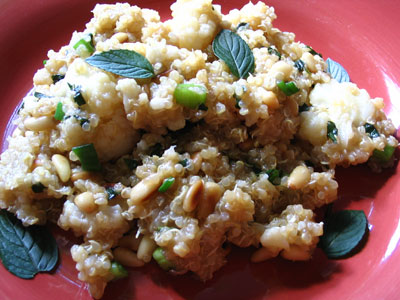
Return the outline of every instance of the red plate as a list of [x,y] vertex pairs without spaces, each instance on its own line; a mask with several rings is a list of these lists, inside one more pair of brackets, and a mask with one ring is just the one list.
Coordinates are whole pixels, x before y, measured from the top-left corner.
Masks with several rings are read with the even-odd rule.
[[[153,263],[143,268],[130,270],[130,278],[109,284],[104,299],[232,299],[337,299],[398,299],[400,291],[400,252],[398,248],[400,236],[400,180],[400,171],[398,166],[381,174],[373,174],[363,166],[338,171],[339,195],[338,206],[364,210],[368,216],[370,227],[369,239],[363,251],[348,260],[330,261],[318,249],[311,261],[294,263],[278,259],[259,264],[249,264],[250,251],[241,249],[233,251],[226,266],[215,274],[213,279],[205,283],[197,281],[188,275],[175,277],[160,271]],[[400,40],[398,36],[400,3],[396,0],[377,1],[369,0],[323,0],[272,0],[267,3],[274,6],[278,15],[275,25],[282,30],[295,32],[298,39],[311,46],[326,57],[330,57],[339,62],[347,69],[353,82],[368,90],[372,97],[382,96],[385,100],[386,110],[398,129],[400,122],[400,69],[399,56]],[[90,10],[94,7],[95,1],[69,0],[34,1],[30,0],[0,0],[0,81],[1,101],[0,130],[4,133],[8,121],[16,105],[31,88],[34,71],[41,67],[48,49],[57,49],[68,42],[73,30],[83,30],[85,24],[91,17]],[[68,242],[62,235],[57,234],[61,252],[61,262],[54,274],[38,274],[33,281],[19,279],[0,267],[0,299],[24,300],[69,299],[91,299],[84,284],[77,280],[77,273],[66,246]],[[142,7],[157,9],[165,20],[169,15],[170,0],[138,0],[135,4]],[[221,1],[225,14],[229,9],[241,7],[246,1],[239,0]]]

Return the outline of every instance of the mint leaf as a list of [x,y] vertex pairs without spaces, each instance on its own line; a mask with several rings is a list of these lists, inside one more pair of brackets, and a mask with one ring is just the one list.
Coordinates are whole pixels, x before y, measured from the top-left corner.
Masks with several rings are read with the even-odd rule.
[[340,258],[345,256],[348,254],[359,244],[367,230],[367,219],[363,211],[357,210],[344,210],[330,214],[325,221],[324,228],[324,233],[320,240],[319,245],[328,257],[329,258]]
[[326,61],[328,65],[328,69],[327,70],[330,75],[339,82],[350,82],[350,78],[347,72],[344,68],[343,66],[342,66],[337,62],[329,58]]
[[150,78],[155,76],[153,67],[147,59],[142,55],[134,51],[128,50],[110,50],[108,51],[99,53],[85,59],[86,62],[92,66],[97,67],[101,69],[112,73],[118,75],[130,78]]
[[58,250],[56,242],[46,227],[40,226],[36,226],[24,227],[18,219],[4,210],[0,210],[0,257],[6,269],[18,277],[26,279],[33,278],[39,272],[52,271],[58,260]]
[[328,121],[327,124],[327,137],[333,141],[335,143],[337,143],[337,140],[338,130],[334,122],[330,121]]
[[218,34],[214,40],[212,44],[212,48],[214,53],[218,58],[222,60],[227,64],[233,75],[239,78],[247,78],[250,73],[254,72],[255,67],[253,54],[251,50],[244,40],[238,35],[232,31],[223,29]]

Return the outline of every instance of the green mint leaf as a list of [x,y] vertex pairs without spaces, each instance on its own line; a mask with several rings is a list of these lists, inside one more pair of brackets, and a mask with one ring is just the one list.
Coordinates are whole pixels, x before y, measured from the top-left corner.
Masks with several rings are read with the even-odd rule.
[[110,50],[108,51],[99,53],[85,59],[86,62],[90,65],[112,73],[118,75],[130,78],[150,78],[155,76],[153,67],[147,59],[142,55],[134,51],[128,50]]
[[236,28],[236,31],[245,30],[249,29],[250,28],[250,24],[245,22],[241,22],[243,23],[239,23]]
[[34,97],[39,98],[37,99],[45,98],[49,98],[53,97],[39,92],[34,92]]
[[254,57],[252,51],[243,39],[238,35],[232,31],[223,29],[218,34],[214,40],[212,44],[212,48],[214,53],[218,58],[222,60],[227,64],[233,75],[239,78],[247,78],[250,73],[254,72],[255,65],[254,61]]
[[328,121],[327,124],[327,137],[333,141],[335,143],[337,143],[337,139],[338,129],[336,127],[335,123],[331,121]]
[[51,77],[53,81],[54,84],[63,79],[64,79],[65,75],[57,74],[56,75],[52,75]]
[[109,187],[105,189],[107,190],[106,191],[108,199],[108,200],[112,200],[113,199],[120,194],[118,192],[113,189],[115,188]]
[[374,125],[369,123],[365,123],[365,125],[364,125],[366,133],[368,133],[368,134],[372,139],[375,138],[379,137],[380,135],[378,131]]
[[275,169],[270,169],[266,171],[266,173],[268,176],[268,180],[274,185],[279,185],[281,180],[281,172],[279,170]]
[[279,59],[281,59],[281,53],[277,50],[275,46],[271,46],[269,47],[268,48],[268,52],[270,55],[274,55],[278,56]]
[[344,68],[343,66],[342,66],[337,62],[329,58],[326,61],[328,65],[328,69],[327,70],[330,75],[339,82],[350,82],[350,78],[347,72]]
[[304,103],[300,106],[299,107],[299,113],[306,111],[309,111],[311,106],[310,106],[305,103]]
[[39,272],[44,272],[51,271],[55,266],[58,260],[58,250],[56,242],[46,227],[40,226],[36,226],[24,227],[18,219],[3,209],[0,213],[0,256],[3,264],[8,271],[21,278],[27,279],[32,278]]
[[329,258],[340,258],[349,254],[361,241],[367,230],[367,219],[363,211],[355,210],[344,210],[330,214],[325,221],[324,228],[324,233],[320,240],[319,245],[328,257]]
[[300,58],[298,61],[297,59],[294,63],[294,65],[298,70],[299,72],[303,71],[307,68],[305,68],[305,64]]
[[317,55],[321,57],[322,59],[322,54],[321,54],[317,52],[311,47],[307,45],[306,48],[308,48],[310,53],[313,55]]

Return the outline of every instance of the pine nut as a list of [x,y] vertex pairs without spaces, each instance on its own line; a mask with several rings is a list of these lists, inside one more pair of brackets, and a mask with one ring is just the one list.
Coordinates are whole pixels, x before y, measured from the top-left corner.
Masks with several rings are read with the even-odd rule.
[[263,246],[269,248],[274,247],[272,248],[287,249],[289,248],[289,244],[286,238],[281,231],[279,227],[273,227],[265,230],[261,237],[260,236],[260,241]]
[[97,204],[94,202],[94,198],[92,193],[90,192],[84,192],[75,197],[74,202],[80,210],[86,213],[90,213],[94,212],[97,208]]
[[291,245],[289,249],[286,249],[281,252],[281,256],[286,259],[288,260],[297,261],[305,261],[310,259],[311,253],[308,248],[309,247],[303,247],[296,245]]
[[122,264],[123,266],[132,267],[140,267],[144,265],[144,262],[139,259],[138,258],[135,252],[123,247],[119,247],[113,250],[114,259],[118,262]]
[[288,187],[291,189],[300,189],[307,185],[307,184],[311,179],[311,174],[307,167],[305,166],[297,166],[291,173],[288,179]]
[[52,161],[56,169],[57,173],[60,178],[62,182],[66,182],[70,179],[71,175],[71,171],[70,164],[68,159],[62,155],[58,154],[56,154],[52,156]]
[[186,194],[185,198],[183,202],[183,207],[184,211],[189,212],[191,212],[196,209],[197,206],[199,201],[199,195],[201,192],[203,188],[203,180],[199,180],[194,183],[193,183]]
[[157,247],[157,245],[154,240],[149,237],[151,236],[146,235],[142,238],[137,251],[137,256],[138,258],[146,263],[151,261],[153,252]]
[[271,91],[267,91],[263,96],[262,98],[262,102],[267,105],[269,109],[275,109],[279,108],[279,102],[277,97],[275,93]]
[[192,158],[194,168],[193,171],[194,174],[197,174],[201,168],[202,161],[202,157],[200,153],[201,152],[198,152],[194,154]]
[[133,187],[131,191],[130,198],[128,201],[128,205],[130,205],[130,206],[139,204],[145,200],[154,192],[158,189],[161,184],[162,180],[162,178],[159,174],[155,173],[145,178]]
[[34,118],[36,117],[30,117],[26,119],[25,118],[24,124],[27,129],[34,131],[42,131],[47,130],[51,128],[55,125],[54,118],[49,116],[41,116],[41,117]]
[[283,80],[287,79],[290,75],[293,69],[293,68],[291,65],[284,61],[279,61],[273,65],[270,70],[270,71],[274,76],[277,80]]
[[79,172],[73,171],[71,176],[71,180],[74,181],[76,181],[80,179],[86,180],[90,178],[91,176],[91,174],[89,172],[85,171],[77,171]]
[[310,52],[306,52],[302,55],[301,59],[306,65],[307,69],[312,72],[317,72],[317,69],[315,63],[316,63],[314,58],[312,54]]
[[204,186],[204,189],[203,196],[200,202],[199,202],[197,214],[198,218],[202,219],[205,218],[213,212],[215,208],[216,203],[219,201],[222,196],[223,192],[222,188],[217,184],[213,182],[206,182]]
[[277,256],[279,253],[279,249],[276,249],[276,251],[272,251],[268,248],[262,247],[254,252],[250,258],[251,262],[256,263],[264,261]]
[[140,235],[137,239],[134,235],[125,235],[127,236],[123,236],[118,242],[118,246],[130,249],[130,250],[137,251],[142,238]]

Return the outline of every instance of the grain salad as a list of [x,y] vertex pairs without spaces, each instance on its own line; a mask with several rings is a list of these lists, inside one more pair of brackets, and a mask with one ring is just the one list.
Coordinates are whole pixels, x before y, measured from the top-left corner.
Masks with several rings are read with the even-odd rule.
[[166,271],[176,274],[193,273],[201,280],[207,280],[224,265],[231,246],[252,247],[251,262],[258,263],[278,256],[290,260],[309,260],[323,233],[324,223],[316,221],[314,210],[336,200],[338,188],[334,168],[367,163],[374,172],[392,166],[398,142],[394,136],[395,126],[385,117],[383,98],[370,98],[367,91],[350,82],[332,75],[331,63],[310,47],[295,40],[295,35],[272,27],[276,16],[273,8],[261,2],[247,4],[226,14],[210,0],[179,0],[171,6],[172,18],[162,23],[158,12],[123,3],[95,5],[91,19],[83,32],[74,32],[69,44],[56,51],[50,50],[43,67],[34,74],[34,89],[24,99],[14,123],[16,127],[0,160],[0,207],[12,213],[27,226],[52,222],[82,238],[81,243],[72,246],[71,253],[81,280],[87,283],[92,297],[100,299],[108,282],[126,275],[125,267],[139,267],[154,260]]

